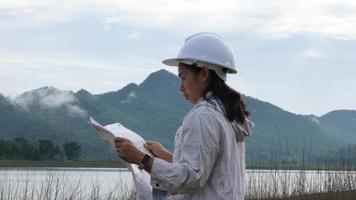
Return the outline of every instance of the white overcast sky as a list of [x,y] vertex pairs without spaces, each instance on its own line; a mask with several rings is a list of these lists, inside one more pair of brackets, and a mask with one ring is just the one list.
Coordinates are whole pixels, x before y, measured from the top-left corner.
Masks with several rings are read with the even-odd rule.
[[176,73],[176,68],[167,67],[160,63],[162,59],[175,56],[186,37],[196,32],[207,31],[218,33],[231,44],[237,56],[237,64],[239,73],[228,77],[228,85],[245,94],[276,105],[288,111],[300,114],[314,114],[319,116],[336,109],[356,109],[356,1],[348,0],[275,0],[258,1],[254,0],[245,1],[233,0],[124,0],[60,0],[0,0],[0,93],[6,96],[14,97],[24,92],[44,86],[52,86],[62,90],[76,91],[83,88],[94,94],[117,90],[132,82],[141,83],[149,74],[162,68]]

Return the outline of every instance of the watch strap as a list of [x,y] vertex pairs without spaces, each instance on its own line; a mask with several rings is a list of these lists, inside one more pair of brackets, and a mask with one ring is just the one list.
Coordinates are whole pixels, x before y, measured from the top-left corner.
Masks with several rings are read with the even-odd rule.
[[141,169],[145,169],[149,163],[149,162],[151,158],[152,157],[148,154],[145,154],[141,161],[140,160],[139,167]]

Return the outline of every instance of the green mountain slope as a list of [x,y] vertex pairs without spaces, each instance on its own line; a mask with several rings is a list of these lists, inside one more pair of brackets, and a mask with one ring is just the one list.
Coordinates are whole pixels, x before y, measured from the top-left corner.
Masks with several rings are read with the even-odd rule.
[[[22,112],[30,115],[33,119],[41,121],[47,126],[51,127],[58,131],[49,131],[45,134],[52,136],[51,140],[61,145],[66,142],[73,141],[79,142],[82,146],[83,154],[88,157],[98,159],[104,159],[113,158],[112,153],[104,146],[95,132],[88,124],[88,114],[86,110],[82,108],[85,103],[78,99],[73,92],[67,91],[61,91],[52,87],[44,87],[31,91],[27,92],[15,98],[14,101],[23,111]],[[33,137],[30,139],[42,139],[45,135],[33,133]],[[38,125],[35,123],[28,125],[31,127],[35,127]]]
[[[7,138],[24,137],[30,139],[50,139],[59,144],[69,141],[77,141],[82,145],[84,157],[92,159],[112,159],[116,156],[105,147],[92,128],[88,124],[89,115],[93,117],[104,124],[119,122],[125,126],[139,133],[146,139],[159,141],[169,149],[173,148],[174,135],[184,116],[191,106],[181,95],[179,89],[180,81],[178,77],[164,70],[160,70],[151,74],[139,85],[132,83],[119,90],[98,95],[94,95],[83,89],[75,93],[68,91],[61,91],[52,87],[45,87],[30,91],[23,94],[11,101],[0,95],[0,137]],[[251,118],[255,124],[255,128],[251,137],[247,138],[247,158],[251,163],[262,162],[288,162],[295,159],[299,160],[307,155],[309,160],[328,151],[338,149],[346,143],[335,137],[343,121],[354,119],[347,115],[327,115],[315,120],[311,117],[293,114],[269,103],[246,96],[245,100],[251,113]],[[349,126],[347,130],[356,130],[355,126]],[[335,132],[328,132],[331,126]],[[330,122],[339,122],[334,124]]]
[[293,160],[300,160],[301,158],[312,160],[318,155],[322,154],[332,149],[337,149],[341,147],[342,143],[337,143],[335,139],[326,135],[320,125],[302,115],[298,115],[284,110],[267,102],[264,102],[253,98],[247,97],[246,100],[248,108],[251,112],[251,119],[255,122],[255,127],[253,131],[253,135],[247,139],[247,156],[254,159],[251,160],[262,162],[287,162]]
[[338,110],[327,113],[319,118],[319,119],[321,126],[327,135],[337,138],[341,140],[347,144],[356,144],[356,110]]
[[118,121],[127,127],[141,134],[146,139],[157,140],[169,148],[172,149],[175,132],[180,124],[182,119],[191,106],[185,101],[178,91],[179,83],[178,77],[164,70],[160,70],[160,71],[153,73],[144,81],[140,85],[130,84],[118,91],[102,94],[96,96],[100,105],[107,105],[102,108],[111,117],[112,121],[105,121],[109,119],[106,114],[102,116],[93,116],[106,123],[110,123]]
[[30,113],[26,111],[6,98],[0,95],[0,137],[4,139],[5,138],[13,138],[22,137],[28,139],[39,138],[49,140],[58,140],[61,138],[61,134],[65,133],[62,128],[49,124],[45,121],[35,117]]

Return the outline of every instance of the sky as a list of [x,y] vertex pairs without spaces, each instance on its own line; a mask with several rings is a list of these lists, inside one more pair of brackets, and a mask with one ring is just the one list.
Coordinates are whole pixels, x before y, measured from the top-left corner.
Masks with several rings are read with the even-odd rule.
[[337,109],[356,109],[356,1],[348,0],[282,0],[250,1],[236,0],[128,0],[61,0],[0,0],[0,94],[13,98],[24,92],[46,86],[51,86],[64,91],[68,90],[77,91],[82,88],[94,94],[99,94],[120,89],[130,83],[140,84],[149,74],[161,69],[177,74],[177,68],[163,65],[162,60],[176,56],[186,37],[198,32],[213,32],[222,36],[232,47],[236,55],[238,74],[228,75],[227,83],[233,88],[247,95],[273,104],[296,114],[312,114],[320,116]]

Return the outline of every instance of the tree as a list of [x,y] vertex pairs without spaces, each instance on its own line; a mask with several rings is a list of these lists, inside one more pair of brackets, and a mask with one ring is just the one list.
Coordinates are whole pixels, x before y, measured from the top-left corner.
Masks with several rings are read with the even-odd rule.
[[39,140],[38,142],[39,150],[41,158],[41,160],[60,160],[62,156],[59,146],[54,144],[52,141],[46,140]]
[[78,160],[81,156],[81,145],[78,143],[74,141],[70,142],[67,142],[63,144],[64,151],[67,158],[67,159],[72,160]]
[[14,145],[16,145],[16,148],[18,152],[18,156],[17,159],[27,159],[25,155],[27,153],[30,151],[29,148],[29,142],[28,140],[21,137],[17,138],[16,137],[13,141]]
[[39,150],[38,143],[36,142],[29,142],[26,147],[26,150],[23,155],[22,155],[24,159],[29,160],[40,160],[41,158],[41,156]]

